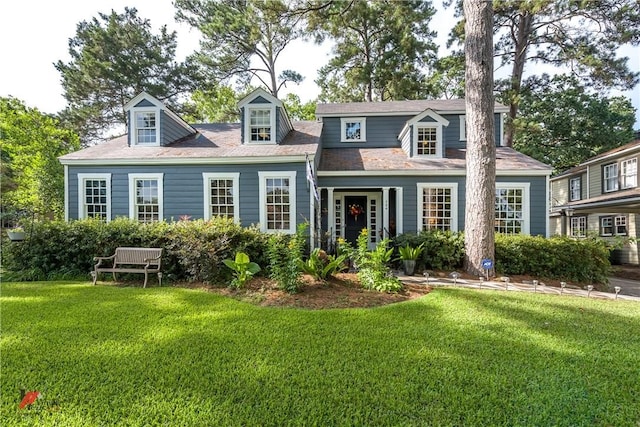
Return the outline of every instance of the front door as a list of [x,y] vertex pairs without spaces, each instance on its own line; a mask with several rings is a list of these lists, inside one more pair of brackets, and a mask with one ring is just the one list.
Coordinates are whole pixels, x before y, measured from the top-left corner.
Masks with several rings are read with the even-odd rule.
[[344,214],[345,218],[345,234],[344,236],[347,241],[355,245],[361,230],[368,227],[367,220],[368,216],[367,207],[367,196],[345,196],[345,210]]

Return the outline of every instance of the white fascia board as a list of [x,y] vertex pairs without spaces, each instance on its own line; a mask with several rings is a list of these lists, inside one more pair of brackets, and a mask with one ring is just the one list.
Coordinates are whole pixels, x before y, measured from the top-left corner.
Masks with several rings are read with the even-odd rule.
[[625,156],[634,151],[638,151],[640,154],[640,144],[633,146],[621,151],[620,151],[603,156],[596,159],[588,160],[578,165],[579,166],[586,166],[591,164],[600,162],[615,158],[620,158]]
[[[362,177],[367,176],[443,176],[466,176],[466,169],[454,170],[436,169],[438,170],[391,170],[369,171],[317,171],[317,177],[344,177],[346,178],[356,176]],[[550,175],[550,171],[542,170],[500,170],[496,172],[496,176],[504,177],[509,176],[528,177],[526,176],[547,177]]]
[[143,91],[128,102],[124,105],[124,110],[127,111],[144,99],[148,100],[158,108],[164,108],[166,107],[164,103],[146,92]]
[[283,105],[282,101],[275,97],[271,94],[265,90],[261,88],[257,88],[257,89],[253,91],[237,103],[238,108],[243,107],[248,104],[254,99],[259,96],[263,97],[271,103],[281,108]]
[[421,113],[411,119],[406,124],[411,125],[418,123],[424,118],[428,116],[435,120],[438,123],[444,126],[449,126],[449,121],[431,109],[427,109]]
[[266,164],[295,163],[304,162],[306,158],[305,154],[295,156],[280,156],[258,157],[229,157],[213,158],[209,157],[201,158],[190,158],[180,159],[174,158],[144,159],[86,159],[60,159],[61,164],[73,166],[110,166],[133,165],[141,166],[148,165],[203,165],[226,164]]
[[[334,112],[321,114],[316,113],[316,118],[320,119],[323,118],[357,117],[366,116],[366,117],[379,116],[413,116],[422,112],[423,111],[411,110],[409,111],[379,112],[360,112],[338,113]],[[466,110],[447,110],[443,111],[439,110],[431,110],[440,115],[455,115],[466,114]],[[507,113],[510,111],[505,107],[496,107],[493,113]]]

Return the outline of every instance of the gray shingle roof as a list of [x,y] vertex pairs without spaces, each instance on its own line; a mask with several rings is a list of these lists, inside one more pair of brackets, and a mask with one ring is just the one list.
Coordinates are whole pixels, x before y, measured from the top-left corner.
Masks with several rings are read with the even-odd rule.
[[217,158],[263,157],[276,156],[303,156],[307,154],[315,154],[318,149],[322,127],[322,123],[313,121],[294,122],[295,130],[289,133],[282,143],[278,145],[272,144],[241,144],[241,125],[237,123],[227,124],[197,124],[192,126],[199,132],[195,135],[162,147],[128,147],[126,135],[118,137],[104,143],[62,156],[60,160],[64,163],[68,161],[94,160],[113,161],[121,160],[125,161],[138,160],[142,163],[146,160],[174,160]]
[[[465,112],[465,99],[451,99],[445,100],[439,99],[437,100],[418,100],[396,101],[372,102],[330,103],[318,104],[316,110],[317,117],[332,117],[344,115],[371,114],[418,114],[428,109],[431,109],[439,113],[456,112]],[[498,112],[506,112],[507,108],[503,104],[495,103],[495,110]]]
[[[462,172],[466,169],[465,157],[466,149],[446,149],[446,158],[408,158],[406,153],[400,148],[337,148],[322,150],[321,162],[318,168],[319,172],[337,172],[376,171],[441,171]],[[551,167],[514,150],[508,147],[496,147],[496,171],[508,170],[545,171],[550,173]]]

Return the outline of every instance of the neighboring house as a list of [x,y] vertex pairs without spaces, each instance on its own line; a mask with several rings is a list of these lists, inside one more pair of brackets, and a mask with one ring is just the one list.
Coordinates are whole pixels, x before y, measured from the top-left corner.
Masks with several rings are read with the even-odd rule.
[[[297,224],[308,221],[323,241],[334,242],[339,236],[353,242],[362,228],[369,228],[371,247],[383,238],[430,228],[455,231],[464,229],[465,197],[465,100],[438,100],[329,104],[317,105],[317,121],[291,122],[281,102],[259,88],[239,102],[241,122],[236,124],[188,124],[152,96],[143,92],[126,105],[130,123],[128,135],[60,157],[65,169],[66,219],[97,217],[107,220],[123,215],[140,221],[177,220],[183,215],[207,219],[216,215],[228,216],[245,225],[257,224],[266,232],[294,233]],[[552,168],[502,145],[504,107],[496,103],[496,232],[548,235],[548,182]]]
[[578,238],[595,235],[614,241],[619,238],[625,243],[614,262],[639,264],[638,245],[634,240],[638,237],[640,218],[640,189],[638,185],[637,165],[640,154],[640,139],[636,141],[598,155],[551,179],[550,230],[552,234],[562,234]]

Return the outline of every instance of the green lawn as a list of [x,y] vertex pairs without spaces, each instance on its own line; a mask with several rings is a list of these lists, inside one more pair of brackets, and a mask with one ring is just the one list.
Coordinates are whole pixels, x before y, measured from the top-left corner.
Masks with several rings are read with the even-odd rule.
[[[318,311],[258,307],[201,291],[166,287],[141,289],[58,282],[54,283],[7,283],[1,285],[1,425],[58,425],[62,426],[123,425],[217,426],[346,425],[592,425],[639,426],[640,413],[640,303],[484,290],[438,289],[422,299],[374,309],[342,309]],[[18,410],[20,388],[42,391],[43,397],[27,410]]]

